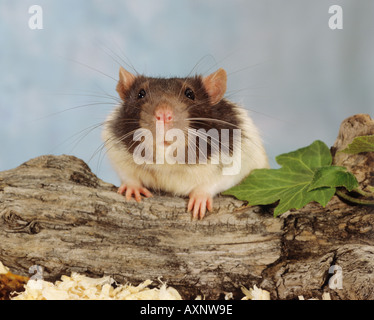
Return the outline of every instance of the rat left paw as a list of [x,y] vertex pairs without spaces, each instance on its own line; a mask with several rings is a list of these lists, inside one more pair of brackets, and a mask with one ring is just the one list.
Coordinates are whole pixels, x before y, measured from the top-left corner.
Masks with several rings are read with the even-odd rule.
[[188,212],[192,211],[193,208],[192,217],[194,219],[203,219],[206,213],[206,208],[208,211],[212,211],[213,207],[213,199],[211,195],[207,193],[195,191],[192,191],[189,196],[190,197],[187,208]]

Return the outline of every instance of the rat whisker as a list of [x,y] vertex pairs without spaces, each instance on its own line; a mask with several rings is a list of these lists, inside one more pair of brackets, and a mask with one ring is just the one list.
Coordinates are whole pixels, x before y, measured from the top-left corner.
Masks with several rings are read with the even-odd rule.
[[[200,138],[207,142],[207,144],[209,144],[213,151],[219,152],[219,146],[222,145],[221,141],[215,137],[208,134],[208,133],[201,131],[189,131],[190,134],[195,135],[195,136]],[[233,143],[229,143],[229,146],[225,145],[224,146],[226,149],[227,147],[230,152],[233,151]],[[211,142],[209,142],[208,138],[212,139],[211,140]]]
[[94,103],[89,103],[72,107],[59,111],[43,116],[35,119],[35,121],[41,120],[54,116],[70,111],[82,108],[91,107],[97,105],[108,105],[112,106],[114,105],[113,103],[105,102],[92,102]]
[[105,150],[106,142],[102,142],[99,146],[94,152],[91,156],[88,161],[88,163],[93,160],[96,155],[99,154],[98,162],[97,167],[97,171],[101,166],[102,162],[106,153],[106,151],[105,151],[103,156],[102,154],[103,150]]
[[55,147],[51,152],[52,154],[54,150],[60,147],[66,143],[70,140],[72,140],[74,137],[79,136],[75,139],[70,143],[74,143],[74,145],[71,151],[69,152],[71,153],[81,141],[82,140],[89,134],[96,129],[102,126],[106,122],[102,122],[95,124],[84,129],[72,135],[66,139],[56,146]]
[[[125,134],[118,138],[114,136],[112,136],[104,141],[96,150],[92,156],[91,156],[90,160],[98,153],[100,153],[99,159],[101,162],[103,158],[112,148],[113,148],[117,146],[118,144],[122,144],[122,141],[126,139],[128,137],[134,134],[138,129],[135,129]],[[132,145],[139,141],[134,140],[133,144]],[[105,149],[105,151],[103,155],[102,154],[103,149]],[[101,160],[100,159],[101,156]]]
[[215,138],[216,137],[209,136],[210,140],[209,142],[208,137],[207,135],[205,138],[207,142],[207,143],[212,149],[212,151],[216,151],[219,152],[219,147],[220,143],[219,139]]
[[[112,148],[115,148],[122,143],[123,140],[126,139],[125,135],[121,137],[121,139],[118,138],[113,135],[114,136],[112,136],[104,141],[95,151],[93,155],[92,155],[90,159],[97,155],[96,154],[100,152],[101,155],[102,149],[106,148],[103,156],[107,154]],[[137,130],[133,130],[133,131],[128,133],[128,135],[134,134],[133,133]]]
[[[123,58],[113,50],[110,48],[102,44],[100,44],[101,46],[101,50],[105,53],[114,61],[120,66],[124,65],[128,67],[134,71],[138,76],[139,74],[130,60],[124,53],[120,46],[114,41],[113,41],[117,48],[124,57],[125,58]],[[113,56],[114,56],[120,60],[122,62],[121,63],[114,58]],[[105,49],[111,52],[109,53],[103,49]],[[128,61],[124,60],[127,59]]]
[[[202,149],[199,142],[194,144],[195,149],[195,151],[197,146],[197,150],[196,155],[199,160],[200,161],[201,161],[200,158],[203,157],[203,160],[206,161],[208,160],[208,154],[202,151]],[[200,138],[207,143],[207,147],[209,145],[211,148],[211,143],[205,138],[198,135],[194,135],[199,138]],[[207,151],[206,149],[205,151]]]
[[239,130],[240,128],[240,126],[234,124],[227,121],[222,120],[218,119],[210,118],[187,118],[186,120],[197,123],[202,122],[215,122],[229,125],[229,126],[238,128]]
[[129,150],[131,150],[135,144],[139,142],[140,141],[133,140],[133,141],[129,146]]
[[83,130],[88,132],[82,133],[80,137],[76,139],[76,141],[70,152],[71,154],[73,151],[83,139],[87,137],[91,132],[100,127],[105,123],[100,123],[95,125],[94,125],[89,128],[87,131],[87,129]]
[[[205,98],[207,99],[202,99],[198,102],[190,105],[187,105],[185,108],[185,110],[189,110],[195,108],[204,107],[208,106],[210,102],[209,98]],[[198,95],[199,90],[196,92]]]
[[118,82],[118,79],[114,78],[111,76],[97,69],[83,63],[70,58],[65,58],[68,60],[72,62],[76,63],[89,69],[99,73],[115,81],[116,82]]
[[214,61],[214,56],[211,54],[207,54],[205,55],[196,62],[198,63],[196,63],[188,74],[187,77],[191,77],[191,76],[194,71],[196,74],[196,71],[195,71],[199,66],[202,62],[204,60],[208,58],[212,58]]
[[[137,130],[138,129],[134,130],[133,130],[125,134],[118,138],[117,138],[115,142],[117,143],[121,143],[122,142],[126,139],[132,135],[134,135]],[[136,141],[135,139],[134,141]]]
[[[126,121],[126,123],[139,123],[139,120],[128,118],[123,118],[124,121]],[[113,123],[117,121],[114,119],[108,119],[110,120],[105,120],[106,123]]]
[[270,62],[268,61],[262,61],[264,62],[259,62],[255,64],[247,66],[248,67],[241,68],[237,70],[229,72],[228,75],[228,76],[232,76],[232,75],[237,73],[242,72],[249,69],[253,69],[260,66],[265,65],[266,65]]
[[104,94],[99,94],[95,92],[91,92],[87,91],[87,93],[56,93],[53,95],[68,96],[77,96],[88,97],[92,97],[106,99],[113,100],[119,103],[122,101],[119,97],[114,96],[104,92]]
[[[219,145],[220,141],[216,138],[205,133],[200,131],[190,131],[191,134],[201,139],[205,142],[214,150],[211,151],[215,151],[219,152]],[[207,139],[210,138],[210,141]]]

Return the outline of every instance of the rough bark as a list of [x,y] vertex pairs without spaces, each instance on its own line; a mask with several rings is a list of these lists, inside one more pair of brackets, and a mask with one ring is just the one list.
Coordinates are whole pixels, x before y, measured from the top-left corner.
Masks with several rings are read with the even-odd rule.
[[[44,268],[43,277],[48,280],[55,280],[74,271],[95,277],[110,275],[120,282],[130,282],[136,284],[148,278],[157,281],[158,276],[179,290],[184,298],[193,298],[199,293],[210,299],[216,299],[226,292],[233,292],[235,297],[241,297],[240,285],[250,287],[255,284],[270,291],[272,299],[293,299],[300,295],[307,297],[320,297],[323,291],[329,291],[334,299],[374,299],[374,207],[353,205],[343,201],[335,196],[325,208],[313,202],[302,209],[286,213],[279,218],[273,218],[271,207],[248,207],[242,202],[230,197],[216,197],[215,210],[202,221],[191,221],[190,214],[186,212],[187,199],[160,194],[139,203],[125,201],[123,196],[116,194],[116,187],[97,178],[83,161],[72,156],[56,156],[48,155],[33,159],[12,170],[0,172],[0,260],[15,273],[27,276],[30,267],[38,265]],[[343,121],[336,143],[332,149],[335,163],[347,166],[357,177],[362,187],[374,186],[374,154],[344,155],[337,152],[346,146],[356,136],[374,133],[374,122],[368,115],[357,115]],[[343,289],[329,289],[330,266],[339,266],[343,276]]]

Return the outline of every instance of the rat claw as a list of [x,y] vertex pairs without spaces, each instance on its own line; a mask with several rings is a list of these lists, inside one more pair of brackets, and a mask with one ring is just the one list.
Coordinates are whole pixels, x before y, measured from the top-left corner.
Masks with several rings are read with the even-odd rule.
[[126,188],[127,188],[125,184],[123,184],[118,188],[117,193],[119,194],[123,194],[125,192]]
[[134,197],[137,202],[139,202],[141,201],[141,194],[142,194],[146,197],[151,197],[153,196],[151,192],[147,189],[143,187],[127,185],[126,184],[122,184],[119,188],[117,192],[117,193],[121,194],[125,193],[125,197],[127,201],[131,200],[134,194]]
[[[141,197],[139,189],[134,188],[133,191],[134,197],[137,202],[140,202],[141,201]],[[131,199],[131,194],[130,197]]]
[[141,194],[142,194],[147,197],[153,197],[153,194],[147,189],[143,187],[142,187],[140,188],[139,189]]
[[195,199],[194,198],[190,198],[187,206],[187,212],[190,212],[192,209],[193,208]]

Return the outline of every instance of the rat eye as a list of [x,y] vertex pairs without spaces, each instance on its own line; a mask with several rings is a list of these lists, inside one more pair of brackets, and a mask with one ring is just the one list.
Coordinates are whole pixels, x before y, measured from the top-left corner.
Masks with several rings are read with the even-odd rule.
[[143,89],[141,89],[138,94],[138,98],[141,99],[145,97],[146,95],[146,91]]
[[185,90],[185,96],[190,99],[193,100],[195,99],[195,95],[192,89],[188,88]]

